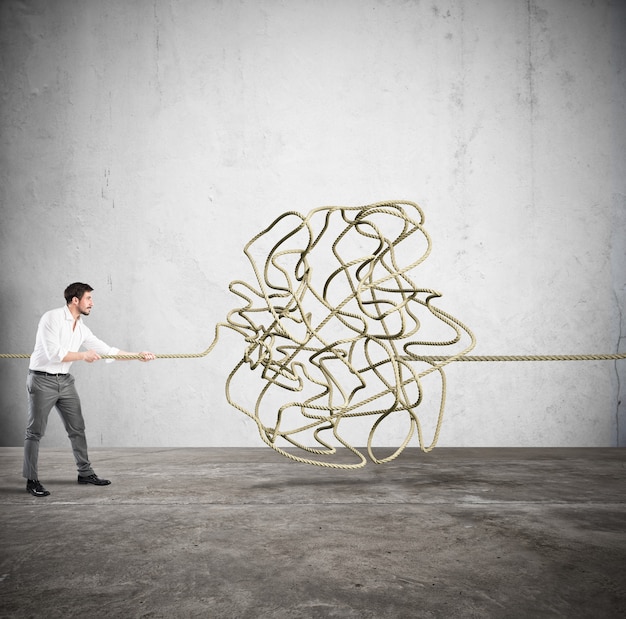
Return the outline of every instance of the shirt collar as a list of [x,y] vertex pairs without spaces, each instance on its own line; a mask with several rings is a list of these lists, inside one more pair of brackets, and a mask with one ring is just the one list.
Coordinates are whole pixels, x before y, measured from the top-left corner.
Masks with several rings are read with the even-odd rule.
[[[64,316],[65,320],[71,321],[75,320],[69,309],[67,305],[65,305],[63,309],[64,309]],[[78,320],[80,321],[81,317],[79,314]]]

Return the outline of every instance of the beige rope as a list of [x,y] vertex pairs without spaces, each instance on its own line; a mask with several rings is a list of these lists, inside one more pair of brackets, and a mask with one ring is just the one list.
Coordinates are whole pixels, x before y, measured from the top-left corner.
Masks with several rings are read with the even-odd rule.
[[[463,362],[514,362],[527,361],[531,362],[546,361],[586,361],[619,360],[626,359],[626,353],[616,353],[614,354],[588,354],[566,355],[481,355],[454,357],[430,355],[416,355],[411,358],[418,361],[425,361],[442,362],[450,359]],[[200,358],[208,356],[210,349],[197,353],[177,353],[155,354],[155,358],[162,359],[183,359]],[[130,360],[140,360],[142,355],[101,355],[101,359]],[[0,358],[13,359],[29,359],[31,354],[24,354],[0,353]],[[221,326],[231,326],[221,322]]]
[[[456,359],[456,361],[475,362],[493,362],[548,361],[586,361],[615,360],[626,359],[626,353],[617,354],[589,354],[567,355],[495,355],[465,356]],[[444,361],[447,357],[437,356],[416,356],[415,359],[419,359],[435,361]]]
[[[229,312],[225,322],[216,324],[214,339],[206,350],[196,353],[154,355],[160,359],[205,358],[216,346],[222,326],[239,333],[247,344],[242,358],[226,379],[226,396],[229,403],[255,421],[262,441],[291,460],[324,467],[345,469],[360,468],[366,464],[365,455],[346,440],[342,428],[364,418],[375,418],[367,434],[367,453],[372,462],[381,463],[395,459],[416,435],[421,450],[432,451],[438,440],[442,424],[446,393],[445,367],[453,362],[548,361],[585,361],[626,359],[626,354],[470,356],[477,341],[469,328],[433,303],[442,295],[433,289],[417,287],[410,275],[430,254],[432,241],[424,229],[424,213],[414,202],[392,201],[357,207],[321,207],[304,216],[296,212],[285,212],[243,248],[254,272],[256,285],[237,280],[228,287],[244,304]],[[407,419],[407,432],[399,447],[390,455],[379,459],[373,452],[374,437],[388,419],[401,416]],[[437,413],[426,414],[433,435],[429,442],[416,409],[430,397],[424,387],[424,379],[431,374],[440,382]],[[434,320],[443,326],[446,335],[436,340],[419,338],[424,322]],[[330,462],[323,458],[336,453],[336,442],[357,458],[353,464]],[[425,347],[457,350],[448,354],[422,355],[414,351]],[[140,359],[140,355],[102,355],[103,359]],[[253,402],[237,402],[257,388],[258,394]],[[0,358],[30,358],[24,354],[0,354]],[[303,451],[310,456],[296,455],[289,447]],[[245,389],[239,388],[236,381],[244,381]],[[264,258],[260,267],[254,255]]]

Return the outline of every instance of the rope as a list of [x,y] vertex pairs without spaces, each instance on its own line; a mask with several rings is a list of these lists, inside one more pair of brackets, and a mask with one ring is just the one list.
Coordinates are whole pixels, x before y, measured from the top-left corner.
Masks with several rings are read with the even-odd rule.
[[[626,353],[618,353],[614,354],[588,354],[566,355],[494,355],[464,356],[457,359],[455,361],[474,362],[510,362],[531,361],[535,362],[540,361],[588,361],[615,360],[626,359]],[[414,358],[419,360],[444,361],[448,357],[436,356],[420,356]]]
[[[527,361],[531,362],[548,361],[588,361],[619,360],[626,359],[626,353],[616,353],[614,354],[587,354],[565,355],[481,355],[454,357],[430,355],[422,355],[411,357],[415,360],[424,361],[443,362],[451,359],[462,362],[516,362]],[[185,359],[200,358],[208,356],[210,349],[197,353],[177,353],[155,354],[155,358],[162,359]],[[101,355],[101,359],[130,360],[140,360],[142,355],[136,355]],[[11,359],[29,359],[31,354],[22,354],[0,353],[0,358]],[[231,326],[220,322],[220,326]]]
[[[242,358],[228,376],[225,387],[228,403],[255,421],[261,440],[275,451],[295,461],[329,468],[352,469],[366,465],[366,456],[344,438],[343,426],[357,424],[359,419],[375,418],[367,433],[367,454],[374,463],[386,463],[398,457],[416,434],[421,451],[428,452],[436,446],[442,425],[446,393],[445,366],[455,362],[585,361],[626,359],[626,354],[469,356],[477,341],[469,327],[434,304],[442,295],[433,289],[417,287],[410,276],[431,252],[431,240],[424,228],[424,214],[417,204],[403,200],[353,207],[330,206],[314,209],[306,216],[290,211],[281,215],[243,247],[255,275],[256,284],[235,280],[228,287],[240,300],[241,306],[229,312],[225,321],[216,325],[214,339],[202,353],[156,354],[157,359],[188,359],[205,357],[217,346],[220,328],[230,329],[242,336],[246,345]],[[386,420],[401,417],[406,418],[406,435],[392,455],[377,458],[372,449],[376,432],[383,432]],[[357,458],[352,464],[330,462],[324,458],[337,453],[336,442]],[[433,433],[429,441],[417,410],[423,404],[437,412],[423,414]],[[422,329],[434,324],[440,333],[437,339],[420,339]],[[422,355],[413,351],[426,347],[454,350],[448,354]],[[438,397],[433,398],[424,386],[425,379],[439,381]],[[103,359],[141,359],[138,355],[101,355]],[[30,358],[25,354],[0,354],[0,358]],[[256,400],[240,402],[257,389]],[[309,455],[296,455],[289,447]]]

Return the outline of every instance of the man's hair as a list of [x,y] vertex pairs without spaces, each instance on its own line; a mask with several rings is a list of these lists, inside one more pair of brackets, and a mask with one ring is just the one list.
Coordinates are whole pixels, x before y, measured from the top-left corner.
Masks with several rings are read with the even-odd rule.
[[90,292],[94,289],[91,286],[85,283],[76,282],[71,284],[65,289],[64,294],[65,299],[67,304],[70,304],[73,298],[77,297],[80,301],[85,293],[86,292]]

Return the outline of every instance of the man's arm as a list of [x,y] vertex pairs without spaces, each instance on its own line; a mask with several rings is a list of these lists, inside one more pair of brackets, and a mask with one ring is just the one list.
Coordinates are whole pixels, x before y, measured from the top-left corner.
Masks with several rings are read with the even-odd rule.
[[[70,352],[63,358],[62,362],[85,361],[91,363],[102,358],[95,350],[86,350],[88,351],[74,352]],[[138,353],[119,350],[114,355],[126,356],[130,358],[121,360],[133,360],[132,357],[138,357],[138,360],[144,362],[153,360],[157,357],[152,352],[144,351]]]
[[99,354],[93,350],[87,350],[89,351],[72,352],[68,352],[62,360],[62,362],[87,361],[86,362],[90,363],[97,360],[101,358]]
[[[84,355],[75,360],[83,360],[90,363],[101,358],[101,354],[108,355],[138,357],[138,360],[145,362],[155,359],[156,357],[152,352],[144,351],[137,353],[124,351],[110,346],[95,336],[87,326],[83,324],[82,327],[84,329],[85,337],[83,341],[83,346],[90,349],[82,353],[68,353],[68,355],[75,354]],[[119,359],[122,360],[133,360],[131,359]]]

